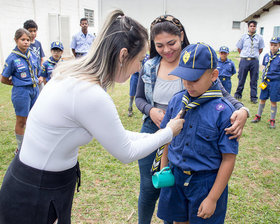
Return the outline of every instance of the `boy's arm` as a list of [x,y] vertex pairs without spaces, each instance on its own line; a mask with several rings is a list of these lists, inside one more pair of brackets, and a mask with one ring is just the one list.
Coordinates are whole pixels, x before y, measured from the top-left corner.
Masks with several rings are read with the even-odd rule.
[[8,85],[13,85],[12,80],[10,78],[6,77],[5,77],[1,75],[1,83]]
[[164,148],[161,160],[160,166],[160,170],[168,165],[168,145],[167,143],[164,147]]
[[234,168],[234,167],[236,156],[235,154],[227,153],[223,154],[222,155],[222,161],[215,181],[213,186],[212,186],[211,190],[208,195],[202,202],[198,210],[197,216],[203,218],[203,219],[210,218],[213,214],[216,208],[216,204],[217,202],[224,190],[227,185],[231,175]]

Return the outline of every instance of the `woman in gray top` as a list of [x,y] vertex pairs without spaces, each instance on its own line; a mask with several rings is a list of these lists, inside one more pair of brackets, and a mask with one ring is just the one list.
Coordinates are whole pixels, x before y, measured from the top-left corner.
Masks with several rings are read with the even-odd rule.
[[[168,74],[178,66],[180,57],[181,50],[189,44],[184,28],[179,20],[170,15],[165,15],[157,18],[151,23],[150,41],[150,59],[144,65],[140,73],[140,77],[138,83],[135,101],[137,107],[144,115],[144,122],[142,126],[141,132],[150,133],[156,132],[159,128],[169,101],[173,95],[183,89],[182,81],[178,77]],[[140,193],[138,201],[138,213],[139,223],[143,224],[150,223],[156,202],[159,196],[160,190],[153,188],[151,174],[150,172],[156,152],[138,161],[140,173]],[[222,84],[220,84],[223,94],[233,105],[238,110],[231,116],[232,126],[226,130],[226,134],[231,134],[230,138],[240,138],[242,131],[247,119],[248,113],[248,109],[241,103],[234,98],[223,88]]]

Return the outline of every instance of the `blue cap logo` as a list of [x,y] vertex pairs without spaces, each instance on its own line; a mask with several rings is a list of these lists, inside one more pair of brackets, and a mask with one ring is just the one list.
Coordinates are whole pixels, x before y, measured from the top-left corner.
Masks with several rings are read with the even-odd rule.
[[229,48],[225,46],[221,46],[223,47],[220,47],[219,52],[222,52],[229,53]]
[[277,43],[275,44],[280,43],[279,38],[275,37],[271,37],[273,38],[270,40],[270,43]]
[[52,42],[51,45],[51,49],[57,48],[61,50],[62,52],[64,48],[62,43],[58,41],[54,41],[56,42]]
[[217,56],[213,48],[208,45],[200,42],[196,44],[192,44],[183,49],[180,58],[179,66],[173,70],[173,71],[169,74],[177,76],[183,79],[190,81],[195,81],[199,79],[207,69],[215,69],[217,66],[217,60],[218,62]]
[[183,60],[185,64],[186,64],[190,57],[191,52],[186,51],[184,55],[183,56]]

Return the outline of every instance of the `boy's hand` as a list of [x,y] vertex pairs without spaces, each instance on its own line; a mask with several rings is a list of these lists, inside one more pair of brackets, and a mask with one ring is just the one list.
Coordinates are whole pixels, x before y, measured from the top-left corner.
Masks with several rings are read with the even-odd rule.
[[197,216],[201,218],[206,219],[211,217],[215,211],[216,207],[216,203],[217,203],[216,201],[211,199],[208,197],[206,197],[202,202],[199,207],[198,211]]

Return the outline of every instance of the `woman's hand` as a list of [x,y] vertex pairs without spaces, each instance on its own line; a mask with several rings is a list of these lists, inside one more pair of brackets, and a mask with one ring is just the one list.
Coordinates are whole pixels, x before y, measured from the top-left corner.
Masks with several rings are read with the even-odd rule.
[[167,123],[166,127],[170,127],[172,129],[173,133],[173,137],[177,136],[180,132],[183,127],[183,125],[185,121],[185,120],[180,118],[180,116],[181,112],[179,112],[177,116],[173,119],[172,119]]
[[208,197],[206,197],[202,202],[199,207],[198,211],[197,216],[201,218],[206,219],[211,217],[215,211],[216,207],[216,203],[218,203],[214,200],[212,200]]
[[245,110],[241,108],[233,113],[230,119],[231,121],[232,126],[228,128],[225,129],[227,135],[229,134],[233,135],[228,138],[231,139],[237,138],[237,140],[238,142],[242,134],[244,126],[247,120],[248,114],[249,113]]
[[160,125],[164,117],[165,113],[165,111],[158,108],[153,107],[150,111],[150,117],[154,123],[155,123],[158,128],[160,128]]
[[38,79],[40,85],[44,80],[44,79],[41,75]]

